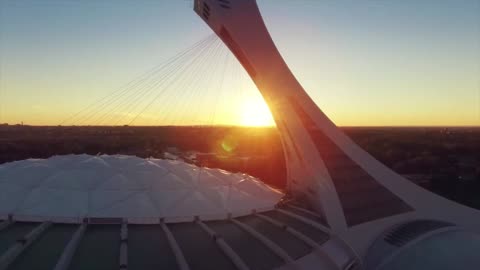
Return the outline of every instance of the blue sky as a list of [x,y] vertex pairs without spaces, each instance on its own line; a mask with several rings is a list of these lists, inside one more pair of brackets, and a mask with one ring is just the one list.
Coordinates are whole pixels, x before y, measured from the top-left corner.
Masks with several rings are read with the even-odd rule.
[[[339,125],[480,125],[480,0],[399,1],[389,0],[297,0],[258,0],[259,6],[273,38],[287,62],[301,83],[321,108]],[[41,0],[0,0],[0,122],[16,123],[22,121],[32,124],[58,124],[66,116],[75,112],[211,33],[210,29],[193,13],[191,1],[175,0],[98,0]],[[238,124],[239,118],[232,115],[241,114],[243,106],[220,106],[218,115],[231,115],[216,122],[223,124]],[[245,77],[247,102],[257,103],[260,97],[249,79]]]

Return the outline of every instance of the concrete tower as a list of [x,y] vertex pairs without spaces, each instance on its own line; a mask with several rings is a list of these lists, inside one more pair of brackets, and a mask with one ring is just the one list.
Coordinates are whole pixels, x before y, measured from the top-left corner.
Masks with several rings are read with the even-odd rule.
[[428,220],[427,224],[454,224],[470,230],[480,228],[480,211],[469,208],[443,198],[421,188],[389,169],[358,146],[335,125],[318,107],[301,86],[281,56],[270,36],[262,18],[255,0],[195,0],[194,10],[225,43],[252,78],[271,110],[281,136],[287,165],[288,180],[287,189],[294,197],[306,199],[310,204],[325,220],[325,224],[337,235],[346,241],[361,257],[365,257],[370,246],[380,235],[396,225],[417,220]]

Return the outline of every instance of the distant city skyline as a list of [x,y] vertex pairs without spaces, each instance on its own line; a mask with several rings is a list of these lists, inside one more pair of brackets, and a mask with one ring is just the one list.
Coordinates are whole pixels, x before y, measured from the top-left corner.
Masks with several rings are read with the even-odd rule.
[[[451,0],[431,1],[352,0],[316,1],[258,0],[260,7],[273,39],[299,81],[322,110],[337,124],[343,126],[473,126],[480,125],[480,0],[455,1]],[[66,118],[210,34],[211,30],[193,13],[191,1],[131,1],[123,0],[81,1],[53,0],[35,1],[31,0],[13,1],[0,0],[0,123],[42,125],[58,125]],[[242,89],[241,100],[232,90],[232,98],[225,97],[212,114],[211,106],[201,106],[199,114],[192,118],[169,116],[168,122],[150,120],[157,117],[155,109],[142,116],[136,125],[171,124],[273,125],[259,94],[246,74],[242,74],[242,81],[232,80],[234,88]],[[218,93],[205,89],[205,100],[216,100]],[[196,100],[188,100],[184,106],[193,106]],[[202,122],[197,119],[211,118],[213,113],[214,119]],[[231,67],[238,68],[240,64],[232,62]]]

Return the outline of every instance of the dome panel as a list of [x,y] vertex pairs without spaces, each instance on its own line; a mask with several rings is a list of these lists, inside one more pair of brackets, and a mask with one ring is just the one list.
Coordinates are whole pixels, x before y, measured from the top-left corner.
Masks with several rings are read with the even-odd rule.
[[58,171],[54,173],[47,179],[41,185],[47,187],[54,189],[75,190],[88,190],[90,186],[101,181],[105,178],[98,175],[95,171],[91,170],[71,169],[73,170],[64,170]]
[[15,211],[15,208],[19,205],[30,190],[20,187],[20,186],[8,183],[0,183],[0,216],[6,216],[11,213]]
[[100,183],[99,185],[95,187],[95,190],[120,190],[124,189],[133,190],[141,190],[147,188],[148,188],[148,186],[139,184],[136,180],[119,173],[120,174],[116,174],[109,178],[105,181]]
[[5,167],[4,170],[0,171],[0,183],[5,182],[9,182],[22,187],[27,188],[31,188],[39,184],[39,179],[45,179],[49,177],[55,173],[55,168],[48,165],[37,162],[33,162],[29,164],[19,164],[16,166],[9,167]]
[[228,181],[224,181],[223,179],[228,177],[218,177],[208,172],[204,171],[203,171],[197,176],[198,181],[198,185],[204,187],[211,187],[224,186],[229,184],[229,182]]
[[151,181],[150,180],[151,185],[150,189],[153,191],[172,190],[191,188],[191,183],[187,183],[181,179],[181,178],[176,175],[169,173],[165,175],[156,176],[150,175]]
[[198,214],[193,216],[209,215],[213,215],[219,213],[226,213],[226,211],[218,204],[206,196],[204,193],[197,190],[193,190],[181,200],[177,201],[168,211],[169,215],[187,216],[191,216],[192,211],[193,212]]
[[54,189],[42,187],[43,188],[38,188],[31,191],[17,210],[16,214],[23,216],[42,217],[70,217],[68,218],[77,217],[82,217],[86,215],[88,211],[88,203],[86,193],[87,192],[70,190],[66,191],[59,189]]
[[131,194],[120,200],[118,200],[104,208],[90,213],[95,217],[113,217],[111,218],[120,217],[158,217],[160,213],[158,209],[155,205],[149,198],[148,195],[142,192],[135,192]]
[[90,216],[98,217],[100,215],[97,213],[102,212],[106,208],[108,208],[122,201],[128,200],[129,197],[134,195],[138,191],[134,190],[120,189],[115,190],[94,190],[89,193],[89,212]]

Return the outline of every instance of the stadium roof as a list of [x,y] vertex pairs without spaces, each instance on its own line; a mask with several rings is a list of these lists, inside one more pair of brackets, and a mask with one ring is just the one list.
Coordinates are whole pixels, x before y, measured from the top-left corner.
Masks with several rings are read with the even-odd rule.
[[201,168],[179,161],[170,161],[150,158],[146,159],[136,157],[116,155],[112,156],[68,155],[54,157],[47,159],[30,159],[0,165],[0,218],[6,219],[9,215],[13,215],[17,221],[50,221],[68,223],[81,223],[84,218],[116,218],[127,219],[128,223],[147,224],[156,224],[161,217],[166,222],[192,221],[195,216],[204,220],[225,219],[230,215],[234,217],[250,214],[252,210],[261,211],[272,210],[282,197],[282,193],[269,187],[257,179],[246,174],[232,173],[216,169]]

